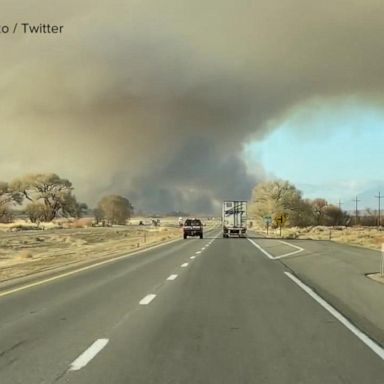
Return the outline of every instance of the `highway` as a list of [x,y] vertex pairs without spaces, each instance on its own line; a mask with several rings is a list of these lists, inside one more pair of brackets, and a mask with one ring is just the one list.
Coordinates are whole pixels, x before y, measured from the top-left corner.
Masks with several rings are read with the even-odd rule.
[[[357,383],[382,384],[384,380],[384,361],[382,356],[365,343],[293,280],[289,270],[284,264],[270,258],[263,252],[258,239],[221,239],[219,229],[207,233],[204,239],[190,239],[178,241],[23,289],[0,293],[0,384],[88,383],[183,384],[334,384]],[[289,245],[282,252],[289,253]]]

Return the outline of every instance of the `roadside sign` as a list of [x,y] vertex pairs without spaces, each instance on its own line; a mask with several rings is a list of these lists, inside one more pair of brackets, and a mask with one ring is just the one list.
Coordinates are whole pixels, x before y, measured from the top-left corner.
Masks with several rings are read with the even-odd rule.
[[271,215],[268,215],[264,216],[264,221],[266,225],[267,233],[267,237],[269,233],[269,227],[272,223],[272,217]]
[[275,220],[281,225],[283,225],[285,223],[286,219],[286,217],[282,215],[278,215],[280,216],[277,216]]
[[282,228],[286,220],[286,216],[281,214],[281,215],[275,217],[275,219],[279,226],[280,232],[280,238],[282,235]]

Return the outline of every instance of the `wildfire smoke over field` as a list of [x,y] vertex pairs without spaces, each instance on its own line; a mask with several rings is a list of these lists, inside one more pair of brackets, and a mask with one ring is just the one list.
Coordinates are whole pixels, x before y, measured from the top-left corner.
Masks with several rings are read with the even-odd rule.
[[0,179],[8,180],[27,172],[54,172],[71,180],[80,199],[94,204],[103,193],[120,193],[128,197],[138,209],[167,211],[175,209],[210,212],[217,201],[228,198],[248,199],[252,187],[263,175],[262,165],[257,169],[247,169],[242,154],[243,145],[251,140],[261,140],[275,123],[312,100],[337,102],[351,96],[363,103],[382,104],[380,93],[384,83],[382,11],[382,1],[312,2],[305,0],[274,1],[180,0],[132,1],[40,1],[38,6],[26,0],[17,1],[5,0],[2,5],[3,23],[25,22],[64,25],[63,33],[27,35],[19,33],[0,36],[0,47],[4,55],[0,64],[1,101],[0,106],[1,132]]

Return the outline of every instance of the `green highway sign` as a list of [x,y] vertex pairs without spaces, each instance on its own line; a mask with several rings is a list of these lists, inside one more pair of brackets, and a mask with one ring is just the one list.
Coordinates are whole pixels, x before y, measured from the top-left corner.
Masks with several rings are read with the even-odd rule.
[[271,224],[272,222],[272,217],[271,215],[268,215],[264,216],[264,222],[267,224]]

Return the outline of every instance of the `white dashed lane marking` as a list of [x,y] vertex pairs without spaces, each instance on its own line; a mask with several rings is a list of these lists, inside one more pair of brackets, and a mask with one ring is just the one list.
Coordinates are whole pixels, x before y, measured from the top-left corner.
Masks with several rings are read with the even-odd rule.
[[139,303],[141,305],[147,305],[157,296],[154,294],[149,294],[143,298]]
[[190,264],[189,263],[185,263],[180,266],[182,267],[186,267]]
[[177,274],[173,274],[171,275],[166,279],[169,280],[174,280],[179,276]]
[[197,257],[195,256],[191,256],[190,259],[195,259]]
[[109,339],[98,339],[85,351],[75,360],[70,364],[70,371],[75,371],[79,370],[87,365],[102,349],[106,346],[109,341]]

